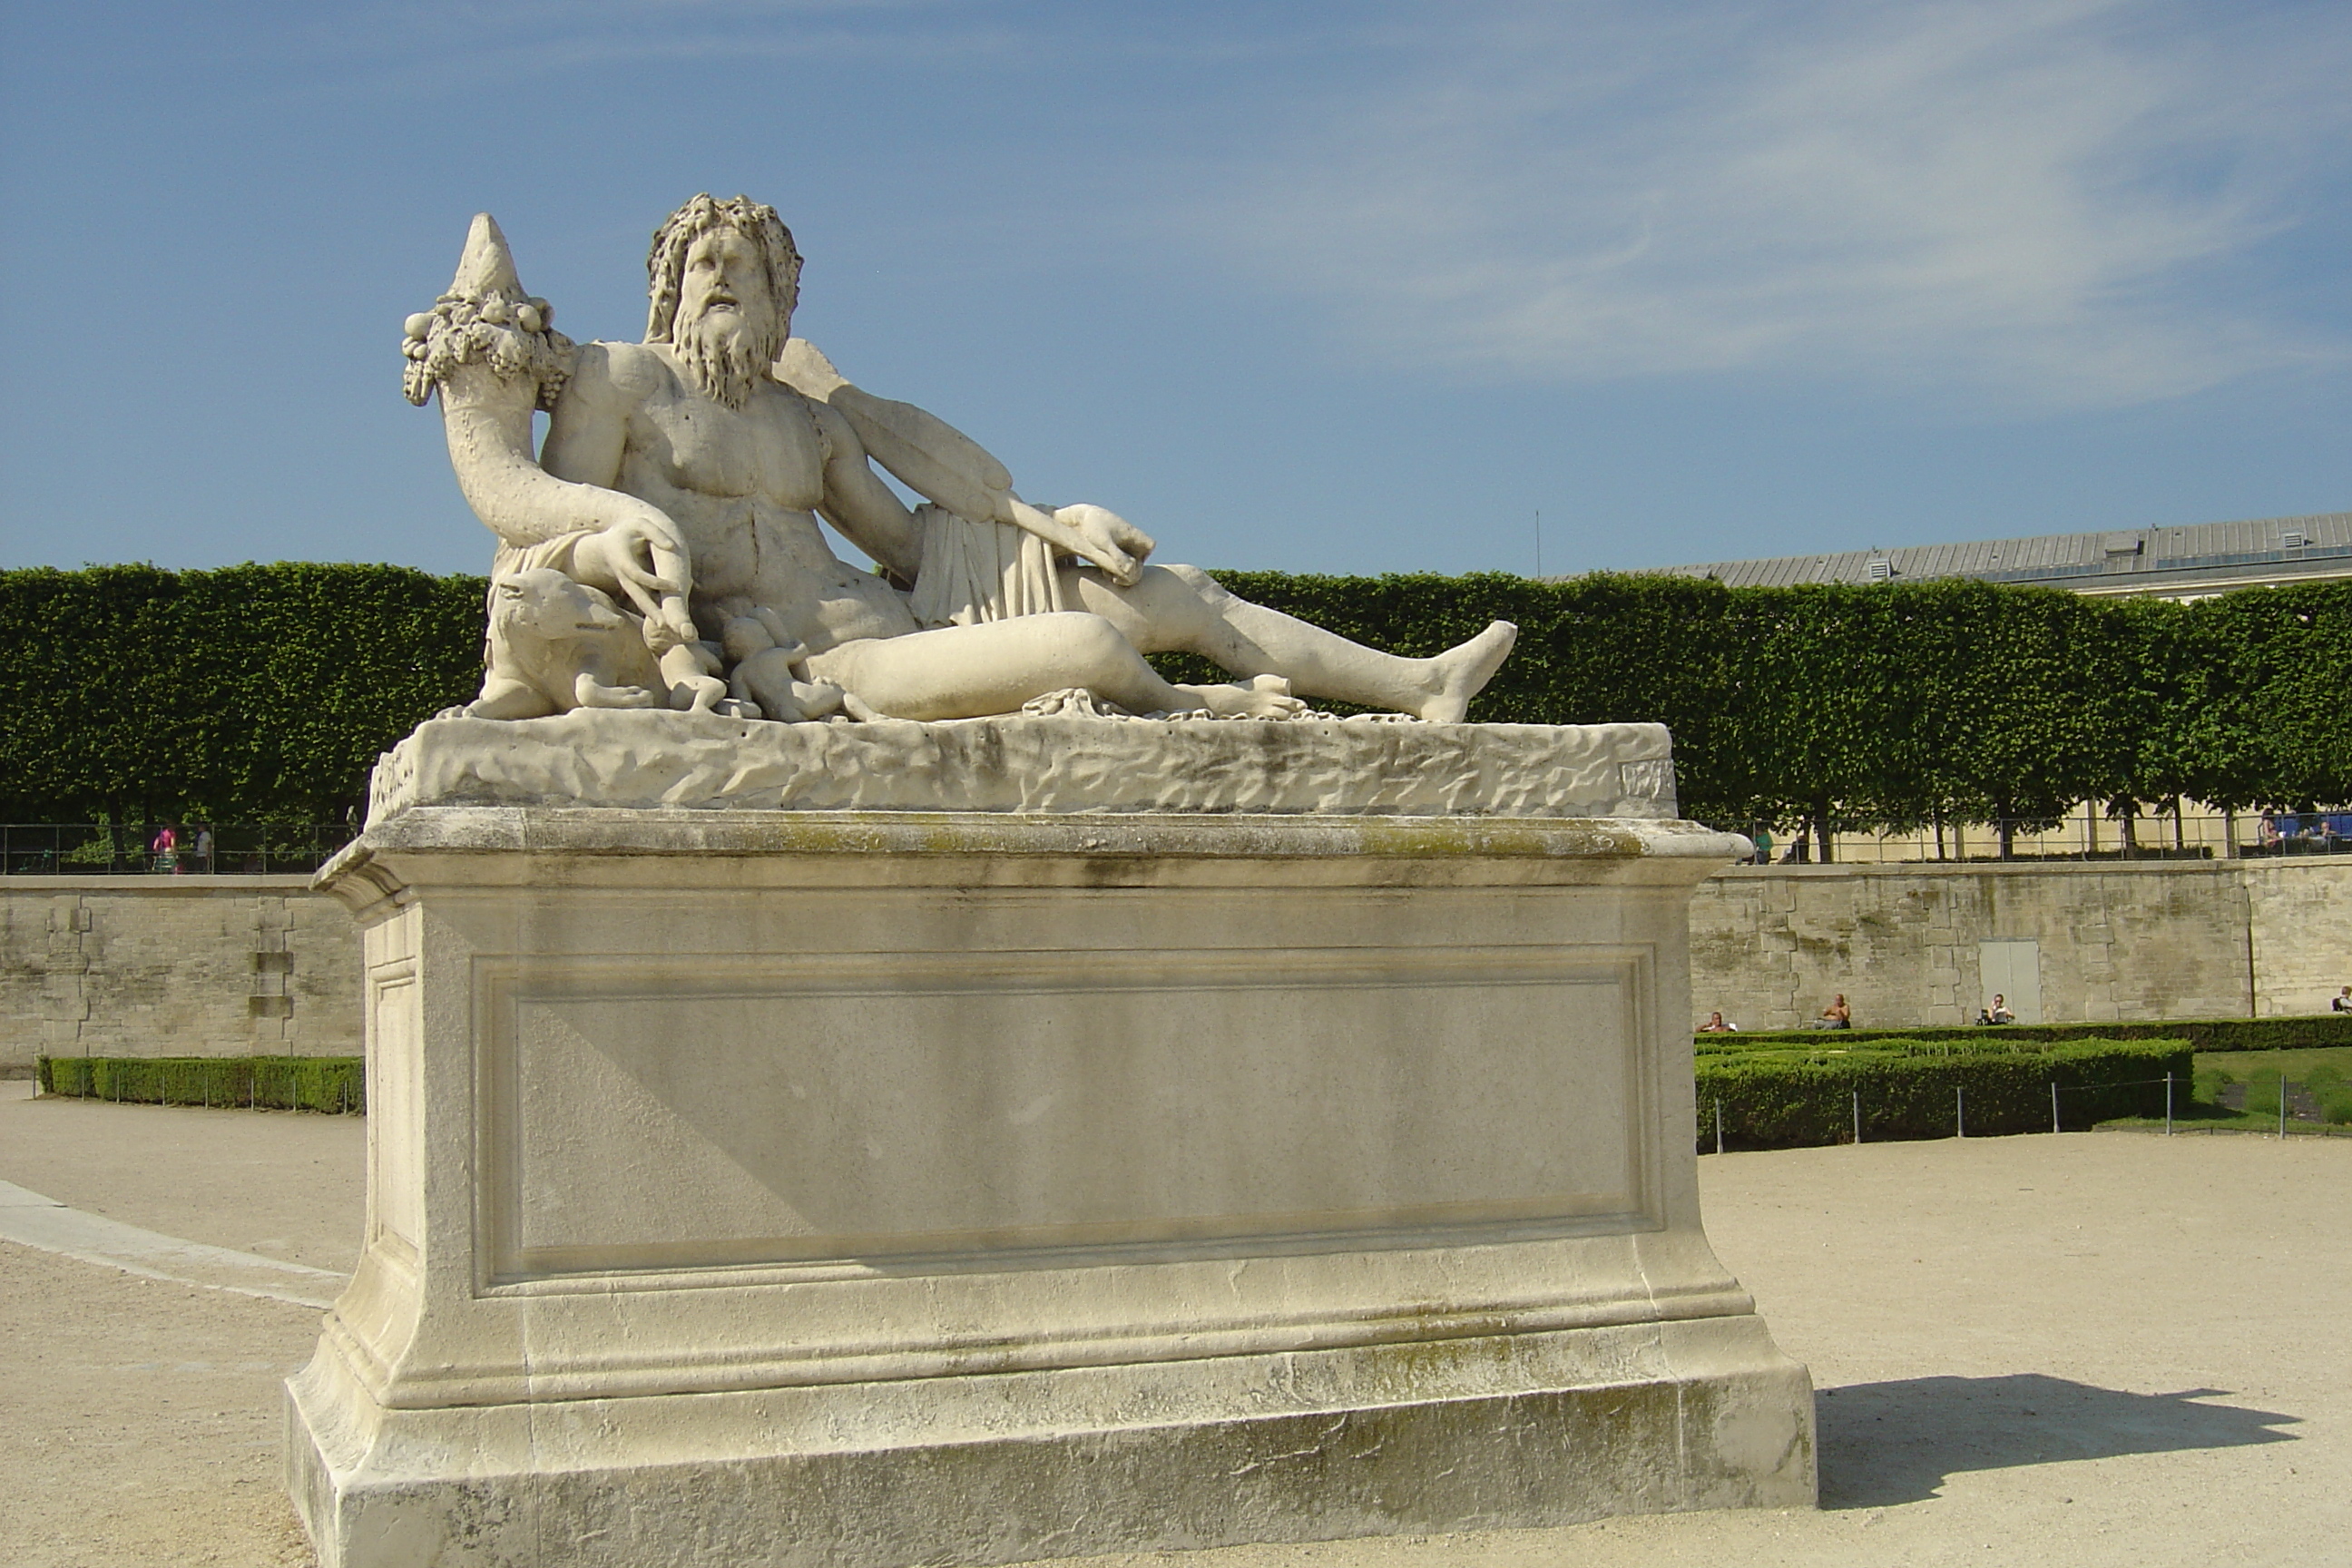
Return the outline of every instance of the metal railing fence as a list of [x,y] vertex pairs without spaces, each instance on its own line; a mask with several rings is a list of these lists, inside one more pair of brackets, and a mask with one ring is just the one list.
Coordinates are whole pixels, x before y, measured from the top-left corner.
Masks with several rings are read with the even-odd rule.
[[[2148,814],[2126,821],[2081,809],[2053,825],[2048,818],[2006,824],[1998,820],[1933,825],[1900,829],[1832,821],[1830,862],[1843,864],[1948,864],[1989,862],[2253,859],[2352,855],[2352,812]],[[1759,831],[1769,837],[1769,862],[1775,865],[1823,864],[1816,833],[1792,825],[1721,822],[1708,825],[1758,837]]]
[[292,875],[311,873],[354,837],[358,829],[343,824],[174,824],[170,843],[159,839],[160,825],[56,824],[0,824],[0,875]]

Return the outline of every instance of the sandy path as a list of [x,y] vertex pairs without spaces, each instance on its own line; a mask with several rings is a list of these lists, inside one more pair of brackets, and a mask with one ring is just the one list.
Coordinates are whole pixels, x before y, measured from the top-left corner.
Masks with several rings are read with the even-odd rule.
[[278,1383],[307,1358],[318,1334],[318,1311],[205,1289],[159,1282],[0,1242],[0,1560],[13,1568],[159,1568],[169,1563],[226,1568],[296,1568],[314,1561],[279,1482],[282,1429]]
[[[2352,1142],[2084,1134],[1729,1155],[1700,1162],[1710,1233],[1790,1352],[1811,1364],[1822,1389],[1823,1510],[1601,1521],[1571,1529],[1098,1559],[1185,1568],[1705,1565],[2352,1563],[2352,1257],[2340,1239],[2352,1190]],[[0,1246],[0,1534],[10,1568],[144,1568],[160,1563],[291,1565],[310,1561],[277,1485],[278,1381],[308,1356],[318,1318],[303,1309],[131,1277],[47,1254]],[[348,1267],[360,1224],[358,1121],[0,1099],[0,1177],[134,1225],[332,1268]]]
[[79,1209],[183,1238],[347,1273],[356,1265],[363,1214],[364,1119],[299,1112],[236,1111],[33,1098],[29,1080],[0,1081],[0,1177]]
[[1094,1568],[1159,1562],[1191,1568],[1688,1568],[2037,1563],[2075,1568],[2352,1563],[2351,1252],[2341,1243],[2352,1189],[2352,1141],[2106,1134],[1906,1143],[1707,1157],[1699,1163],[1708,1230],[1721,1256],[1750,1289],[1780,1344],[1814,1371],[1822,1434],[1822,1510],[1621,1519],[1559,1530],[1098,1559]]

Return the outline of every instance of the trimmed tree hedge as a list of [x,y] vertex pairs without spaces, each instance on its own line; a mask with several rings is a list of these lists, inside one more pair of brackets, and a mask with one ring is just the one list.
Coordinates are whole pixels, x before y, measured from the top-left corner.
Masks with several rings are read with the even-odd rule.
[[1701,1149],[1714,1148],[1717,1102],[1727,1150],[1822,1146],[1853,1142],[1857,1093],[1864,1142],[1954,1137],[1964,1095],[1966,1131],[1971,1135],[1999,1135],[2052,1131],[2052,1084],[2059,1085],[2063,1126],[2083,1130],[2104,1119],[2166,1114],[2166,1074],[2171,1073],[2179,1103],[2186,1104],[2193,1084],[2193,1053],[2185,1040],[2091,1040],[1999,1049],[1954,1050],[1931,1047],[1838,1047],[1707,1053],[1696,1058],[1697,1136]]
[[1701,1055],[1740,1055],[1761,1048],[1831,1049],[1869,1043],[1916,1043],[1943,1047],[1962,1043],[1971,1048],[2001,1048],[2012,1043],[2066,1042],[2087,1040],[2186,1040],[2195,1052],[2236,1052],[2352,1046],[2352,1014],[2326,1014],[2249,1019],[2232,1018],[2131,1023],[2113,1022],[1836,1031],[1814,1029],[1743,1034],[1698,1034],[1694,1038]]
[[367,775],[378,754],[425,718],[478,691],[486,582],[388,566],[285,563],[176,574],[142,565],[0,572],[0,821],[141,823],[198,815],[233,821],[314,823],[347,820],[363,807]]
[[[1932,821],[2050,821],[2084,798],[2160,804],[2185,795],[2223,807],[2299,809],[2352,799],[2352,710],[2335,689],[2352,660],[2352,582],[2243,591],[2191,604],[2107,599],[1967,581],[1731,590],[1699,578],[1601,574],[1548,583],[1499,574],[1349,577],[1231,571],[1218,575],[1234,592],[1371,644],[1417,657],[1439,651],[1500,616],[1521,626],[1519,647],[1472,710],[1481,721],[1663,721],[1674,731],[1684,812],[1718,824],[1909,828]],[[470,697],[478,687],[484,582],[386,566],[285,563],[178,574],[139,565],[0,573],[0,821],[341,820],[359,810],[375,755],[425,716]],[[1160,655],[1170,674],[1213,679],[1200,660]]]
[[42,1094],[125,1102],[357,1113],[365,1110],[364,1058],[354,1057],[141,1058],[42,1058],[37,1060],[38,1085]]

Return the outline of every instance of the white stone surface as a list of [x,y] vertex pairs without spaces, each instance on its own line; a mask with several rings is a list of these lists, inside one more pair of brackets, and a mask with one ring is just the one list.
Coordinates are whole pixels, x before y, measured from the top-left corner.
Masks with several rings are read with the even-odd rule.
[[370,815],[380,822],[411,807],[445,805],[1066,813],[1242,813],[1668,819],[1675,816],[1670,738],[1662,725],[1450,726],[1349,721],[1156,721],[1022,716],[940,723],[767,723],[690,713],[582,710],[559,717],[507,723],[457,718],[427,721],[387,754],[374,774]]
[[661,811],[441,806],[391,815],[320,879],[365,922],[370,1016],[370,1217],[366,1254],[292,1397],[292,1484],[327,1568],[525,1563],[910,1564],[1549,1521],[1637,1510],[1809,1503],[1813,1490],[1810,1388],[1707,1248],[1696,1212],[1684,951],[1688,889],[1743,843],[1672,820]]
[[[811,681],[845,689],[846,710],[919,721],[1010,713],[1044,693],[1078,686],[1132,712],[1295,713],[1313,696],[1457,722],[1510,651],[1517,629],[1503,621],[1433,658],[1393,657],[1234,596],[1195,568],[1147,565],[1153,540],[1100,506],[1034,507],[1014,495],[1006,466],[935,415],[851,386],[813,346],[789,338],[802,260],[772,207],[703,195],[661,226],[649,260],[651,307],[644,342],[572,343],[551,330],[548,302],[525,294],[496,222],[478,215],[449,291],[407,322],[404,389],[414,403],[439,396],[451,461],[471,506],[499,540],[493,575],[557,570],[621,606],[668,679],[671,705],[710,704],[727,625],[761,611],[776,619],[779,643],[805,647]],[[478,706],[485,718],[529,717],[560,682],[498,679],[535,658],[493,623],[493,677]],[[1238,679],[1201,686],[1166,682],[1141,656],[1164,650],[1198,653]],[[819,513],[901,584],[839,560],[817,522]],[[869,458],[935,504],[912,513],[869,464]],[[533,451],[531,416],[551,411],[544,447]]]

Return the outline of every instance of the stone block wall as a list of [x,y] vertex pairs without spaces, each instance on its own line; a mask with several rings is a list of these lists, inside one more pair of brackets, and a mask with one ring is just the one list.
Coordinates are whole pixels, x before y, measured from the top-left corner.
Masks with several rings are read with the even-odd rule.
[[[1803,1026],[1840,991],[1864,1026],[1968,1023],[1985,999],[1980,942],[2038,942],[2042,1016],[2051,1022],[2317,1013],[2352,975],[2352,857],[2285,860],[2011,865],[1733,868],[1702,885],[1691,904],[1692,999],[1699,1017],[1718,1006],[1745,1031]],[[338,904],[308,892],[305,878],[0,878],[0,1076],[23,1076],[39,1055],[352,1055],[362,1048],[357,928]]]
[[1702,886],[1692,905],[1694,1005],[1701,1016],[1717,1007],[1744,1030],[1804,1027],[1842,991],[1863,1026],[1966,1024],[1994,988],[1980,972],[1980,943],[2030,942],[2039,944],[2042,1017],[2051,1022],[2318,1013],[2339,985],[2352,983],[2352,858],[2293,860],[2007,865],[1734,868]]
[[2252,915],[2252,965],[2261,980],[2257,1004],[2262,1016],[2327,1012],[2330,999],[2352,981],[2352,869],[2332,876],[2323,873],[2335,870],[2333,857],[2322,864],[2302,858],[2243,862]]
[[40,1055],[163,1056],[353,1055],[362,1049],[358,932],[341,907],[308,892],[306,877],[11,877],[0,882],[0,1075],[23,1076]]

